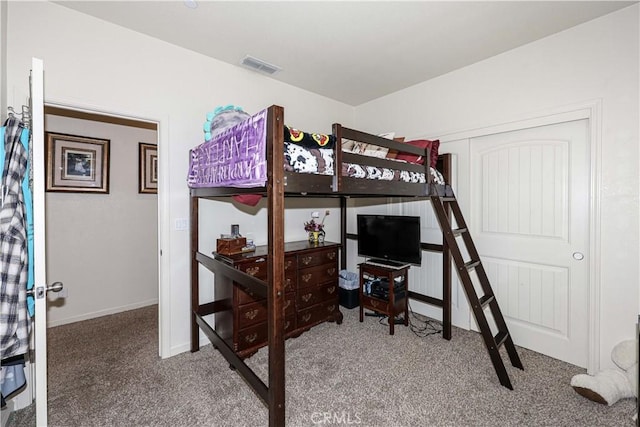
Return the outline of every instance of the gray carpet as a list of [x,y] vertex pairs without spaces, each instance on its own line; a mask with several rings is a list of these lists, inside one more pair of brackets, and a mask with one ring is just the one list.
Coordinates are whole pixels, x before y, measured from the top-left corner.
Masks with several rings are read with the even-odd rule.
[[[368,316],[363,324],[358,321],[358,310],[341,309],[346,316],[342,325],[325,323],[286,343],[286,418],[288,426],[334,425],[391,426],[633,426],[632,416],[635,410],[635,399],[623,400],[610,407],[591,402],[575,393],[569,385],[572,376],[585,370],[524,349],[518,350],[526,371],[512,368],[503,354],[514,388],[513,392],[501,386],[478,334],[454,328],[452,341],[443,340],[439,334],[419,338],[406,327],[398,325],[394,336],[388,335],[388,327]],[[209,344],[196,353],[186,353],[164,360],[158,358],[157,306],[154,306],[49,329],[49,426],[266,426],[269,420],[266,408],[240,377]],[[32,406],[15,413],[10,420],[10,427],[35,426],[34,406]],[[247,361],[266,380],[267,349],[262,349]]]

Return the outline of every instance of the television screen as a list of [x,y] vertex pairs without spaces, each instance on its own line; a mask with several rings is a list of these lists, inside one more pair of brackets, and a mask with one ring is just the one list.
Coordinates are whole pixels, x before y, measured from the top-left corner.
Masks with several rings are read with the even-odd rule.
[[404,263],[421,264],[420,218],[416,216],[370,215],[357,215],[358,240],[357,238],[358,255],[363,257],[394,261]]

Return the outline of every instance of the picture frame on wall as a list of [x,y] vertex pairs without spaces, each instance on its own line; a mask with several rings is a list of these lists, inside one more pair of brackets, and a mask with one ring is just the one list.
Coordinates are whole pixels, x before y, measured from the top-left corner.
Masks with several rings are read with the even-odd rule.
[[109,194],[110,139],[105,139],[50,132],[45,132],[46,154],[46,192],[100,193]]
[[139,193],[157,194],[158,184],[158,165],[157,146],[158,145],[140,142],[139,145]]

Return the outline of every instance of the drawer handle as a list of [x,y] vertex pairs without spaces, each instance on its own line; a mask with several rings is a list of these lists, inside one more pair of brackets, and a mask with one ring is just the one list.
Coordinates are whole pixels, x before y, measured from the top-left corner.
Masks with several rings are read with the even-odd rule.
[[253,333],[253,334],[245,336],[245,341],[248,343],[252,343],[257,339],[258,335],[257,333]]
[[290,268],[292,266],[292,262],[293,261],[290,260],[286,261],[285,266],[285,270]]
[[255,309],[245,312],[245,317],[250,320],[253,320],[258,315],[259,311],[258,309]]
[[247,267],[246,273],[252,276],[254,276],[260,271],[260,267],[249,267],[248,269]]
[[327,293],[332,294],[335,292],[335,286],[330,286],[332,287],[327,288]]
[[304,302],[308,302],[311,298],[313,294],[311,293],[303,295],[302,294],[301,298]]
[[336,307],[335,305],[330,305],[332,306],[327,306],[327,310],[330,312],[333,312],[334,311]]
[[331,253],[327,253],[327,258],[331,260],[334,260],[336,257],[336,252],[329,252]]
[[303,264],[307,265],[313,260],[313,256],[303,256],[302,259]]
[[374,300],[371,300],[370,303],[373,307],[378,307],[378,302]]
[[258,263],[259,262],[265,262],[266,260],[266,258],[262,257],[260,258],[255,260],[254,262]]
[[306,322],[310,320],[311,318],[311,313],[306,313],[308,314],[303,315],[302,319],[304,323],[305,322]]
[[291,300],[286,300],[284,304],[284,309],[286,310],[291,304]]
[[302,275],[302,279],[305,283],[310,281],[309,280],[312,278],[312,274],[311,273],[307,273],[307,274]]
[[331,276],[335,275],[336,272],[336,268],[331,268],[327,269],[327,273],[330,277]]

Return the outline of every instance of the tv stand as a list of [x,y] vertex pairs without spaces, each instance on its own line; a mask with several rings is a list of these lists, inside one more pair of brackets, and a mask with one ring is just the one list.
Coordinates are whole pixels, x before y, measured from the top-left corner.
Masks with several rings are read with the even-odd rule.
[[364,322],[364,308],[368,309],[384,315],[388,316],[389,320],[390,335],[394,335],[394,327],[397,322],[396,317],[399,313],[404,313],[403,325],[408,326],[408,271],[410,267],[406,265],[398,268],[383,266],[367,262],[358,265],[360,272],[359,302],[360,306],[360,322]]

